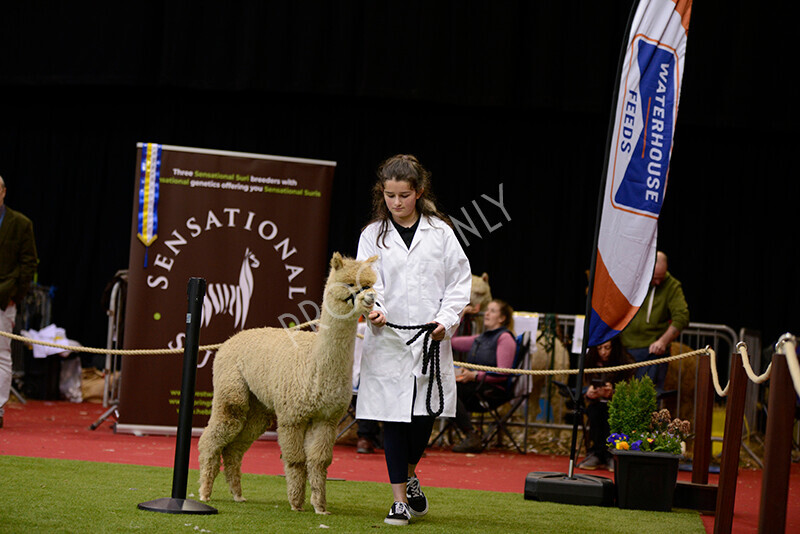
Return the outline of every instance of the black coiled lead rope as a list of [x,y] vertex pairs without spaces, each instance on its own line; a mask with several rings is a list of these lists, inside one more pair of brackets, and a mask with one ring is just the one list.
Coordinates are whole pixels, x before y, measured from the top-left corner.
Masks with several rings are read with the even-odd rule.
[[[389,322],[385,323],[392,328],[403,330],[419,330],[416,334],[406,342],[406,345],[410,345],[420,337],[424,332],[423,345],[423,362],[422,373],[427,374],[428,366],[430,363],[430,377],[426,397],[426,406],[428,413],[432,416],[437,417],[443,412],[444,404],[444,398],[440,367],[440,341],[430,339],[431,332],[439,325],[435,323],[407,326],[397,325]],[[437,384],[439,400],[437,412],[431,408],[432,388],[434,379]]]

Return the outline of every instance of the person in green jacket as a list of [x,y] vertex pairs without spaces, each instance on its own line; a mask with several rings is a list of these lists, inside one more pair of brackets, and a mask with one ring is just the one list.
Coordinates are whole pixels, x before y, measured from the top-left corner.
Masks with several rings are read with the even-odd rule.
[[[689,310],[680,282],[668,272],[668,260],[665,253],[658,251],[650,290],[637,313],[621,334],[622,343],[632,357],[638,362],[664,357],[670,344],[689,323]],[[669,364],[662,364],[637,368],[636,375],[637,379],[647,374],[652,379],[657,389],[663,390]]]
[[[21,302],[33,279],[38,264],[32,222],[22,214],[7,207],[4,203],[6,188],[4,180],[0,176],[0,331],[12,333],[16,312],[16,303]],[[12,378],[12,362],[10,346],[11,339],[0,335],[0,429],[3,425],[4,406],[9,397]]]

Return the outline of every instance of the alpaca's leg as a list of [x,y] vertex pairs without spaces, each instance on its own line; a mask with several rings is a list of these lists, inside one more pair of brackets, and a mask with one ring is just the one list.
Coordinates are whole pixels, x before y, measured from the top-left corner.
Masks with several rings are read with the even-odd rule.
[[251,394],[250,401],[250,408],[243,428],[232,442],[222,450],[224,473],[234,500],[243,503],[246,499],[242,497],[241,480],[241,465],[243,456],[252,444],[266,429],[271,419],[267,413],[266,408]]
[[229,399],[215,398],[212,408],[212,413],[198,443],[200,476],[200,486],[199,493],[201,501],[209,501],[214,481],[220,470],[220,457],[224,448],[233,441],[243,428],[247,411],[247,402],[232,403]]
[[327,469],[332,461],[332,451],[336,434],[336,424],[331,421],[313,421],[306,436],[305,445],[309,483],[311,488],[311,502],[317,514],[327,514],[326,489]]
[[288,499],[292,509],[298,511],[302,511],[305,499],[306,475],[306,461],[304,447],[304,439],[306,428],[306,424],[282,425],[279,416],[278,421],[278,439],[286,478]]
[[199,459],[199,468],[200,472],[199,479],[199,497],[201,501],[209,501],[214,481],[219,473],[220,467],[220,460],[219,451],[211,441],[210,436],[213,432],[212,425],[212,420],[210,419],[208,424],[200,438],[198,443]]

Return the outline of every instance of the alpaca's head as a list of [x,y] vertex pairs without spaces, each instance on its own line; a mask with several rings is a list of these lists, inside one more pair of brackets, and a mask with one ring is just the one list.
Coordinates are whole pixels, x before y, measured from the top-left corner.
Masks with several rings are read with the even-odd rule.
[[470,303],[465,311],[468,313],[477,313],[485,309],[486,307],[492,300],[491,290],[488,281],[488,275],[485,271],[480,277],[473,274],[472,277]]
[[375,302],[375,293],[372,288],[376,280],[376,275],[372,268],[372,264],[378,257],[374,256],[365,261],[360,261],[341,256],[337,251],[333,256],[330,263],[330,273],[325,287],[323,305],[326,311],[336,318],[349,318],[356,319],[363,314],[368,314],[372,309]]

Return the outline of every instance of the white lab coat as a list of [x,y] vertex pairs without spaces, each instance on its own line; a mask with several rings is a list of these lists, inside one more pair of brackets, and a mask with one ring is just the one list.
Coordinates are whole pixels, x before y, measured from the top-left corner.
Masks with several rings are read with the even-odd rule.
[[[380,223],[372,223],[362,232],[359,242],[357,258],[362,260],[378,254],[379,260],[372,265],[378,276],[374,287],[376,294],[376,308],[385,314],[387,321],[399,325],[418,325],[434,321],[443,325],[447,332],[440,345],[440,365],[444,399],[443,417],[455,417],[456,390],[450,339],[458,327],[463,309],[469,302],[471,286],[471,273],[469,262],[452,229],[440,219],[422,216],[410,247],[406,246],[396,229],[390,222],[384,246],[376,244]],[[423,337],[419,337],[410,347],[405,344],[416,332],[408,330],[396,330],[388,325],[379,328],[369,324],[364,338],[356,412],[357,418],[384,421],[410,422],[412,411],[414,415],[427,415],[426,399],[430,372],[422,376],[422,359]],[[439,407],[438,389],[434,381],[430,406],[435,412]]]

